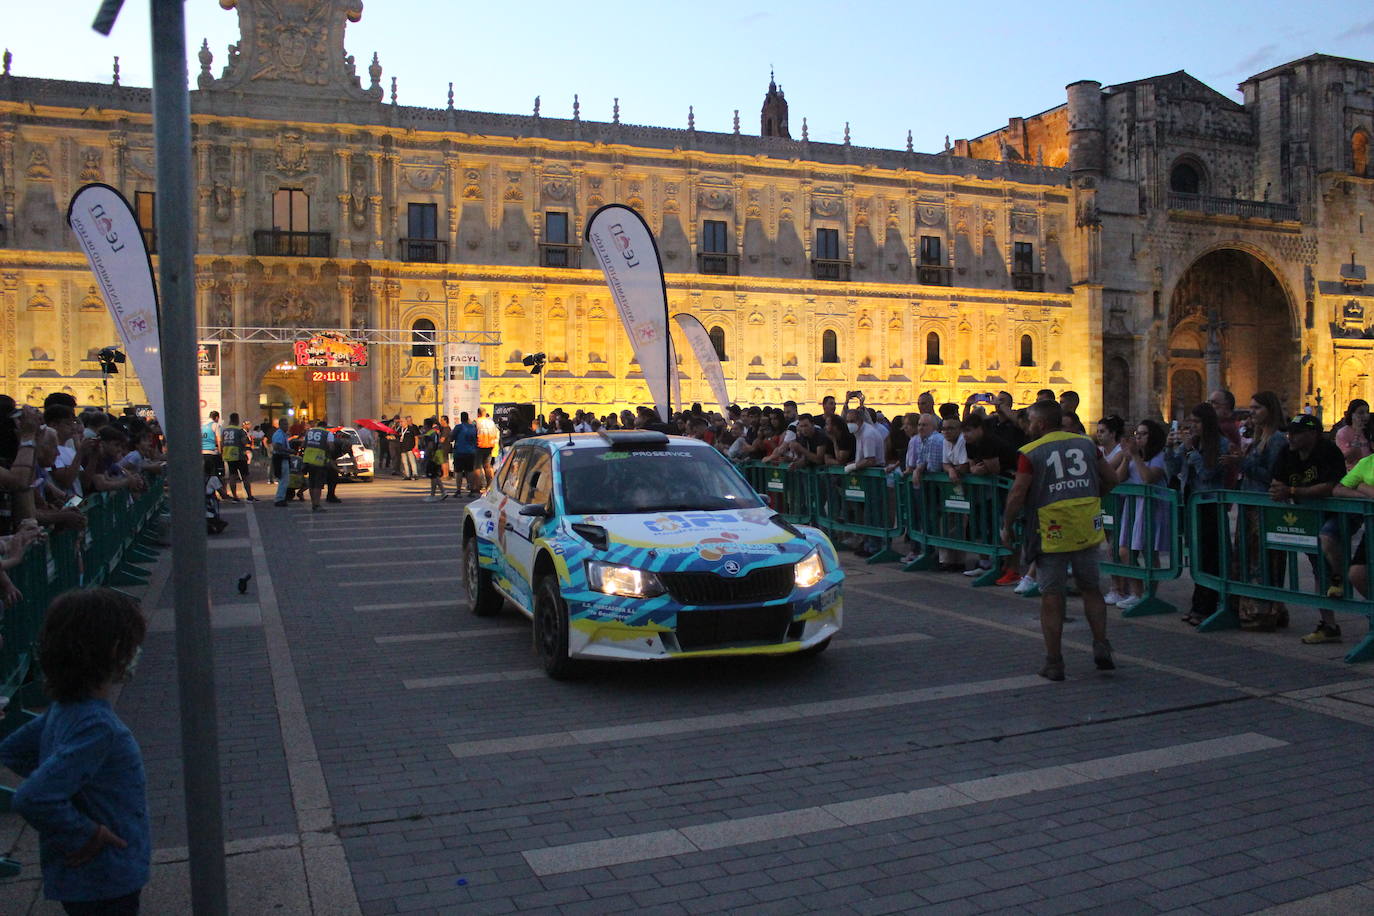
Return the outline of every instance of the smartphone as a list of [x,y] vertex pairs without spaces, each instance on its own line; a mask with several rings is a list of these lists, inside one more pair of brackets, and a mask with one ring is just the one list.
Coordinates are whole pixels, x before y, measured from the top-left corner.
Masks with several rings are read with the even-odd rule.
[[64,504],[64,508],[74,508],[79,507],[83,500],[82,496],[73,496]]
[[1170,428],[1171,432],[1177,432],[1179,429],[1179,421],[1176,419],[1171,422]]

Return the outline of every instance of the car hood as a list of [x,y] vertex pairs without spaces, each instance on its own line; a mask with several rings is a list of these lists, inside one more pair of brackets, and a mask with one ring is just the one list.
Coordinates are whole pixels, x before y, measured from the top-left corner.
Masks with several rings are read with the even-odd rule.
[[772,521],[775,512],[767,507],[736,510],[663,512],[640,514],[567,516],[566,523],[596,525],[606,530],[608,537],[608,552],[617,553],[624,548],[676,553],[698,553],[704,559],[715,559],[730,553],[758,552],[776,555],[782,553],[804,553],[811,548],[805,541]]

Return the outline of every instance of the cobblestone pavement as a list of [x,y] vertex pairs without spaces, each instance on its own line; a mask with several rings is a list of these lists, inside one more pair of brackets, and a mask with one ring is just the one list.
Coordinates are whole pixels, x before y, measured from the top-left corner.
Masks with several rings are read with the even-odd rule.
[[[422,503],[425,485],[389,479],[339,488],[345,502],[322,514],[262,502],[228,509],[229,530],[210,548],[221,741],[233,911],[342,913],[883,912],[1374,912],[1369,761],[1374,754],[1374,667],[1344,665],[1341,647],[1300,646],[1311,615],[1296,610],[1291,631],[1197,635],[1172,616],[1110,622],[1119,670],[1096,673],[1080,611],[1066,628],[1068,681],[1056,685],[1039,679],[1038,603],[949,574],[903,574],[894,566],[865,566],[847,553],[846,628],[820,658],[595,667],[575,682],[554,683],[538,672],[527,623],[510,608],[492,620],[471,615],[461,588],[457,543],[462,502]],[[138,676],[117,701],[147,756],[158,865],[146,912],[175,912],[184,899],[185,859],[170,601],[163,566],[147,593],[154,626]],[[0,912],[56,912],[36,898],[32,835],[0,817],[0,837],[26,865],[25,875],[0,887]],[[1164,597],[1186,602],[1187,580],[1163,588]],[[256,575],[243,597],[233,583],[247,571]],[[1346,620],[1347,648],[1365,624]]]

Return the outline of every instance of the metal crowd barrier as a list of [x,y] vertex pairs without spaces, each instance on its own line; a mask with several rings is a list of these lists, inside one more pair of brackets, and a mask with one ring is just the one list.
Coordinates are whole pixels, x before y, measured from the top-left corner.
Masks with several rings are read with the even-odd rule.
[[897,553],[891,549],[891,540],[904,532],[907,526],[898,509],[897,500],[898,487],[893,487],[886,470],[876,467],[848,472],[841,467],[828,467],[811,472],[815,482],[815,523],[829,533],[845,533],[881,540],[881,549],[868,559],[868,563],[890,562],[899,558]]
[[[95,494],[81,505],[87,521],[86,530],[54,532],[44,543],[31,544],[22,562],[8,574],[24,597],[17,605],[4,609],[0,629],[0,696],[7,702],[0,714],[0,739],[10,734],[33,717],[24,707],[42,704],[42,678],[37,666],[37,640],[46,609],[55,597],[71,588],[146,583],[149,573],[136,564],[156,558],[148,531],[149,522],[160,512],[164,502],[164,483],[161,476],[148,475],[148,489],[139,495],[116,490]],[[18,863],[0,857],[0,877],[11,877],[19,873]],[[0,786],[0,812],[10,810],[13,791]]]
[[[1190,571],[1195,582],[1219,593],[1218,609],[1197,628],[1203,633],[1240,626],[1236,599],[1247,598],[1360,614],[1374,627],[1374,600],[1359,596],[1350,583],[1351,566],[1374,567],[1374,501],[1362,499],[1305,500],[1297,503],[1275,503],[1264,494],[1234,491],[1217,491],[1197,495],[1188,504],[1191,543],[1201,546],[1205,540],[1215,548],[1215,562],[1207,563],[1195,548]],[[1368,633],[1344,657],[1350,663],[1374,659],[1374,633]],[[1339,584],[1334,584],[1322,550],[1325,541],[1342,575]],[[1300,574],[1300,558],[1305,555],[1313,574],[1311,591]],[[1353,543],[1363,528],[1360,546]]]
[[[1185,526],[1179,492],[1166,486],[1138,484],[1118,484],[1103,500],[1103,521],[1110,558],[1100,564],[1101,573],[1139,580],[1143,583],[1143,601],[1122,613],[1124,617],[1131,617],[1175,613],[1177,608],[1155,595],[1158,583],[1178,578],[1183,570]],[[1131,546],[1137,541],[1143,546],[1139,550]],[[1167,563],[1161,564],[1161,556],[1167,556]]]
[[997,561],[1015,552],[1002,543],[1001,534],[1004,507],[1012,482],[1004,476],[963,475],[956,484],[942,471],[922,475],[919,492],[908,478],[900,490],[906,538],[919,546],[918,558],[903,567],[904,571],[932,569],[937,565],[939,549],[982,555],[993,560],[989,568],[973,580],[973,586],[993,585],[1002,573],[1002,564]]

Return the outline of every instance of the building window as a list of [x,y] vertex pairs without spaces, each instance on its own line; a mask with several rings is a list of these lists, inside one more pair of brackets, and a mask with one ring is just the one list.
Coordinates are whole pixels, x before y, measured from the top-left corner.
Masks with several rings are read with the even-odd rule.
[[920,265],[927,266],[938,266],[942,264],[941,238],[934,236],[920,236]]
[[273,227],[274,231],[309,232],[309,197],[302,189],[281,188],[274,192],[273,201]]
[[432,203],[409,203],[407,210],[407,237],[402,240],[401,259],[409,262],[442,263],[447,261],[447,242],[438,240],[437,227],[437,205]]
[[552,244],[568,244],[568,213],[560,211],[551,211],[545,214],[545,233],[546,241]]
[[1015,242],[1013,250],[1013,273],[1022,274],[1029,274],[1035,272],[1033,244],[1026,242]]
[[814,257],[821,260],[840,260],[838,230],[831,228],[817,228],[816,233],[816,249]]
[[717,358],[722,362],[727,360],[725,330],[720,326],[713,326],[709,332],[709,337]]
[[825,330],[822,336],[822,363],[837,363],[840,361],[838,355],[838,339],[835,330]]
[[156,226],[155,193],[147,191],[136,191],[135,196],[135,217],[147,249],[150,254],[156,253]]
[[1196,195],[1201,193],[1202,181],[1200,172],[1196,166],[1186,162],[1181,162],[1174,166],[1170,174],[1170,190],[1176,193]]
[[942,365],[941,352],[941,342],[938,333],[932,331],[927,335],[926,342],[926,357],[925,361],[927,365]]
[[1029,334],[1023,334],[1020,340],[1020,361],[1019,365],[1023,367],[1031,367],[1035,366],[1034,353],[1034,342],[1032,338]]
[[412,326],[412,357],[435,357],[436,327],[432,320],[426,318],[416,319]]
[[1352,159],[1352,174],[1358,177],[1374,177],[1374,173],[1370,168],[1370,134],[1362,129],[1357,129],[1353,134],[1351,143]]
[[727,253],[727,225],[725,221],[717,220],[707,220],[703,222],[702,251],[707,253],[722,254]]

